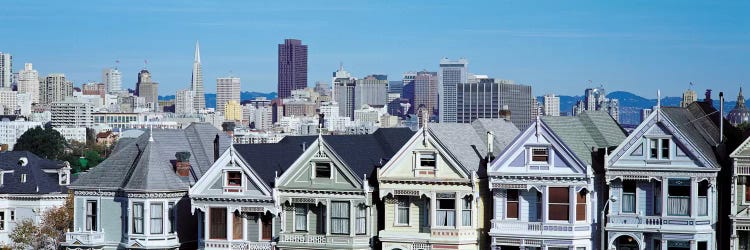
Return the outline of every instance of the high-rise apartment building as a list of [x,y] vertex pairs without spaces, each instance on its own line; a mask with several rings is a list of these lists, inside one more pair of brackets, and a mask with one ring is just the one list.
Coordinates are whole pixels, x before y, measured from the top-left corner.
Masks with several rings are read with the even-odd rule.
[[12,57],[10,54],[6,53],[0,52],[0,88],[11,88],[12,86]]
[[352,118],[355,107],[354,98],[354,88],[356,79],[352,77],[350,73],[344,69],[342,64],[339,69],[333,73],[332,81],[333,89],[332,93],[333,99],[332,97],[333,102],[337,103],[339,108],[339,116]]
[[697,93],[693,90],[692,89],[688,89],[683,92],[682,98],[680,106],[684,108],[685,108],[690,104],[696,101],[697,101]]
[[201,62],[199,44],[196,40],[192,73],[191,85],[191,89],[194,93],[194,110],[202,110],[206,108],[204,88],[203,84],[202,67]]
[[24,66],[24,70],[20,72],[19,76],[18,85],[18,93],[28,93],[31,99],[31,103],[40,103],[40,82],[39,75],[38,71],[34,70],[31,63],[26,63]]
[[236,77],[220,77],[222,78],[217,78],[216,83],[217,88],[216,97],[216,111],[224,111],[225,104],[231,101],[236,101],[239,106],[240,100],[240,78]]
[[53,102],[57,102],[62,101],[67,97],[73,95],[73,83],[66,80],[65,74],[49,74],[45,79],[45,80],[40,88],[40,97],[42,103],[49,104]]
[[619,100],[607,98],[605,89],[601,87],[597,88],[589,88],[585,90],[584,100],[579,100],[573,108],[573,115],[576,116],[581,113],[588,110],[600,110],[608,112],[619,124]]
[[224,106],[223,108],[224,118],[226,121],[241,121],[243,120],[242,115],[242,107],[239,102],[240,101],[234,100],[229,100]]
[[186,115],[195,114],[196,112],[193,105],[194,99],[194,92],[188,89],[184,89],[176,91],[175,102],[175,113],[179,115]]
[[415,113],[412,111],[419,109],[420,107],[424,107],[429,116],[436,115],[438,108],[438,76],[436,72],[421,71],[416,73],[411,84],[414,91],[410,103],[412,104],[410,113]]
[[496,80],[498,82],[499,98],[498,106],[501,107],[507,106],[511,114],[511,122],[520,130],[524,130],[529,126],[534,118],[532,114],[533,105],[532,101],[533,99],[531,86],[511,83],[510,81]]
[[438,76],[439,116],[439,122],[457,122],[456,110],[457,88],[459,83],[467,83],[468,75],[467,70],[468,62],[466,59],[452,60],[445,58],[440,60],[440,72]]
[[[408,100],[409,107],[414,107],[415,91],[415,87],[414,83],[417,73],[415,72],[405,72],[402,77],[402,84],[401,89],[402,87],[401,96],[402,98]],[[410,114],[414,113],[413,109],[406,111]],[[435,89],[435,96],[437,96],[437,89]]]
[[383,78],[382,75],[371,75],[361,79],[356,80],[355,85],[355,104],[354,109],[360,109],[364,105],[377,106],[381,107],[386,105],[387,100],[388,80]]
[[116,93],[122,91],[122,81],[121,72],[116,68],[109,68],[103,69],[102,74],[102,84],[103,82],[107,93]]
[[308,50],[308,45],[303,45],[301,41],[296,39],[285,39],[284,44],[278,44],[278,98],[282,99],[290,96],[292,90],[305,88],[307,85],[307,74],[308,62],[307,58]]
[[543,115],[548,116],[560,116],[560,97],[553,94],[548,94],[543,96],[543,106],[544,110]]
[[92,104],[88,102],[81,102],[74,99],[68,99],[66,100],[58,101],[51,103],[51,111],[52,117],[51,122],[53,127],[89,127],[93,126],[93,110],[94,108]]

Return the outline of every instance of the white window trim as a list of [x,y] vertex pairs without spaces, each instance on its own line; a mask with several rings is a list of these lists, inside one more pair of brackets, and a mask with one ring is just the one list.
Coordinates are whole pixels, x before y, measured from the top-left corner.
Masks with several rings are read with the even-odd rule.
[[395,200],[394,205],[394,215],[393,226],[396,227],[410,227],[411,225],[411,215],[410,217],[411,209],[411,198],[408,196],[401,196],[406,198],[407,200],[407,224],[399,223],[399,210],[398,197],[394,197]]
[[[548,145],[528,145],[527,148],[528,165],[533,165],[544,164],[549,166],[553,165],[551,163],[553,159],[551,147]],[[536,149],[543,149],[547,150],[547,161],[534,161],[533,158],[533,150]]]
[[[309,233],[310,231],[310,227],[309,223],[310,219],[309,212],[310,214],[310,204],[304,203],[299,203],[295,204],[292,204],[293,208],[292,213],[293,214],[292,219],[292,232],[294,233],[305,232]],[[305,229],[304,231],[300,230],[297,230],[296,225],[296,206],[297,204],[301,205],[305,205],[306,209],[305,217],[306,223]]]
[[[625,179],[620,182],[622,183],[620,188],[619,207],[619,213],[621,214],[630,215],[634,215],[638,214],[638,196],[639,198],[638,191],[638,182],[634,180],[635,184],[634,200],[635,200],[634,208],[634,212],[624,212],[623,209],[623,202],[622,204],[624,193],[624,183]],[[664,205],[663,203],[662,206]]]
[[[670,136],[649,136],[645,137],[645,141],[646,147],[644,147],[646,151],[644,155],[647,161],[656,161],[660,162],[665,161],[669,161],[673,159],[673,152],[676,152],[675,148],[677,144],[673,143],[673,138]],[[669,143],[669,158],[664,158],[662,154],[662,148],[663,150],[662,141],[663,139],[667,139]],[[652,158],[650,150],[651,150],[651,144],[653,139],[657,140],[657,158]]]
[[[311,178],[314,180],[320,180],[327,179],[331,180],[334,179],[335,172],[334,169],[334,165],[335,165],[332,161],[326,160],[312,160],[314,161],[310,161],[312,170],[311,173]],[[317,177],[317,163],[328,163],[330,168],[330,174],[329,178],[321,178]]]
[[[521,219],[519,218],[509,218],[508,215],[508,191],[511,190],[518,190],[518,201],[515,202],[518,203],[519,213],[518,217],[522,217],[520,215],[521,205],[520,198],[521,196],[520,189],[505,189],[505,194],[504,201],[505,199],[504,205],[504,209],[503,220],[509,220],[518,221]],[[530,207],[529,210],[530,212]]]
[[[419,170],[437,170],[438,168],[438,164],[439,154],[435,151],[430,150],[427,150],[423,151],[414,151],[415,160],[414,165],[414,169]],[[435,157],[435,166],[433,167],[423,167],[421,164],[421,155],[434,155]]]

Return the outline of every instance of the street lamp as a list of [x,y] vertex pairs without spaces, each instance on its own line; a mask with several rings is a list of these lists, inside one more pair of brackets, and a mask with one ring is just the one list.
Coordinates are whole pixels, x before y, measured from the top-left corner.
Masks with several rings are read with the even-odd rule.
[[617,197],[613,195],[609,197],[609,198],[604,204],[600,213],[601,215],[600,223],[601,239],[600,237],[601,245],[601,250],[605,250],[606,248],[607,240],[605,240],[605,232],[604,228],[605,218],[605,211],[610,202],[615,202],[617,201]]

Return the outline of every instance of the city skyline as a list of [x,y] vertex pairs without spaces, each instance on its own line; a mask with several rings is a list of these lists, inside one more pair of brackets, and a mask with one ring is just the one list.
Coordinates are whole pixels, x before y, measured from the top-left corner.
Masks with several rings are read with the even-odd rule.
[[[469,72],[532,85],[536,97],[550,92],[561,95],[579,95],[578,89],[603,85],[606,89],[627,91],[653,98],[657,87],[667,96],[679,96],[693,81],[697,90],[712,88],[719,91],[732,92],[748,78],[749,50],[745,45],[750,39],[748,22],[739,14],[749,6],[747,2],[697,3],[654,3],[649,6],[628,6],[591,2],[586,4],[550,3],[547,12],[533,7],[533,3],[514,2],[415,4],[395,3],[389,4],[373,3],[335,4],[343,2],[302,3],[289,7],[273,3],[188,3],[164,1],[152,4],[114,3],[90,9],[86,2],[65,5],[66,13],[53,13],[59,3],[27,2],[8,5],[3,19],[9,33],[22,37],[42,32],[59,38],[51,40],[31,40],[5,39],[0,42],[0,51],[13,55],[14,72],[22,71],[24,63],[33,63],[42,77],[52,73],[63,73],[78,86],[87,81],[99,81],[102,69],[116,65],[122,73],[123,88],[134,88],[137,74],[146,60],[155,80],[161,83],[161,93],[171,94],[190,85],[190,72],[195,40],[203,42],[203,65],[206,92],[215,92],[214,80],[229,73],[244,79],[243,91],[272,92],[277,86],[276,45],[287,38],[300,39],[310,46],[308,87],[316,81],[326,81],[341,61],[357,78],[372,74],[388,74],[391,80],[398,80],[403,72],[423,70],[438,71],[439,58],[467,58],[470,63]],[[427,32],[418,29],[449,13],[476,17],[462,22],[427,28]],[[118,21],[117,25],[104,20],[95,25],[81,25],[105,16]],[[136,14],[164,12],[160,17],[133,18]],[[431,15],[405,15],[426,8]],[[106,35],[99,38],[80,35],[97,31]],[[294,18],[280,20],[278,14],[287,12]],[[503,13],[502,21],[485,13]],[[149,43],[132,43],[138,37],[148,39]],[[360,35],[364,29],[377,36]],[[223,39],[228,34],[238,35],[235,39]],[[337,20],[353,20],[346,24]],[[333,12],[343,16],[326,15]],[[565,90],[555,87],[565,85]]]

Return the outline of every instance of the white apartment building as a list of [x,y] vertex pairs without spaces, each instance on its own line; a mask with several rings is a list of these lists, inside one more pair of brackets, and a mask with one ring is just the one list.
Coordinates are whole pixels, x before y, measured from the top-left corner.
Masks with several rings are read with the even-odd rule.
[[195,92],[187,89],[178,90],[175,97],[175,113],[179,115],[184,115],[195,114],[196,112],[193,104],[194,100]]
[[94,108],[92,104],[88,102],[80,102],[76,100],[68,99],[60,102],[53,102],[51,106],[52,119],[52,126],[57,127],[87,127],[93,125],[93,116]]
[[40,82],[39,75],[38,71],[34,70],[32,63],[25,63],[24,70],[20,72],[19,76],[18,85],[18,93],[27,93],[30,95],[32,103],[40,103]]
[[28,130],[32,128],[41,126],[44,124],[41,122],[37,122],[21,120],[12,121],[6,120],[2,120],[0,123],[0,144],[6,145],[7,143],[9,151],[14,149],[14,146],[20,136]]
[[547,116],[560,116],[560,97],[553,94],[546,94],[548,95],[544,95],[543,100],[544,115]]
[[76,141],[81,143],[85,143],[87,142],[86,133],[86,127],[54,127],[53,129],[59,132],[66,140],[67,141]]
[[216,80],[217,87],[216,98],[216,110],[220,110],[223,111],[225,106],[228,102],[233,100],[240,104],[240,78],[236,77],[221,77]]

